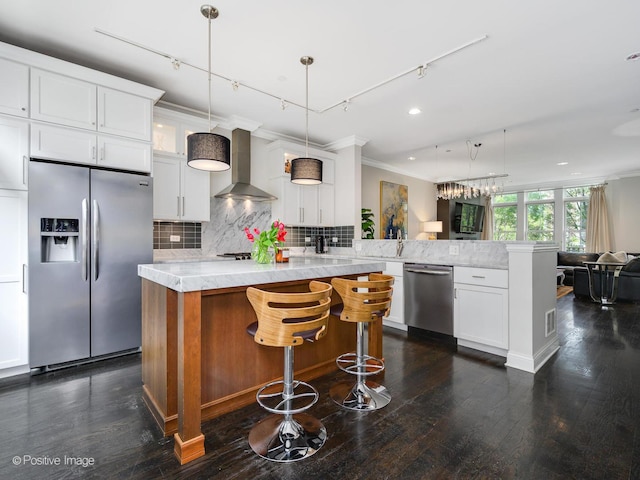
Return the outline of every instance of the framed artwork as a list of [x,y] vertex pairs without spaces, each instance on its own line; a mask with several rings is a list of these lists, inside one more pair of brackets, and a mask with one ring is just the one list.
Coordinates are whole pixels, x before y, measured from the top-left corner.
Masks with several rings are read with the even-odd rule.
[[384,181],[380,181],[380,238],[387,239],[396,239],[399,233],[402,238],[406,238],[408,231],[408,186]]

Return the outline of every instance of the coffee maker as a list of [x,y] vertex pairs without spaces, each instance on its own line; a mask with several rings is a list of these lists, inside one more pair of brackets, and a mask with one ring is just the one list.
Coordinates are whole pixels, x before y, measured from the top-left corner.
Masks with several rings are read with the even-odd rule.
[[320,254],[325,253],[325,241],[324,237],[318,235],[315,239],[315,252],[316,254]]

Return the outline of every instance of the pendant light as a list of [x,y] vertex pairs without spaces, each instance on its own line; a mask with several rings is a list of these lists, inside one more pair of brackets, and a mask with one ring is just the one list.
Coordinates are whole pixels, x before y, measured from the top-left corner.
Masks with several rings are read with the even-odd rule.
[[318,159],[310,158],[308,151],[308,118],[309,114],[308,101],[308,68],[314,61],[313,57],[305,56],[299,60],[305,66],[306,78],[306,116],[305,157],[294,158],[291,163],[291,182],[296,184],[307,185],[316,185],[322,183],[322,161]]
[[208,103],[209,107],[208,114],[209,127],[208,132],[193,133],[187,137],[187,164],[196,169],[208,171],[222,171],[230,169],[230,140],[222,135],[211,133],[211,20],[217,18],[219,13],[218,10],[210,5],[202,5],[200,9],[202,15],[208,19]]

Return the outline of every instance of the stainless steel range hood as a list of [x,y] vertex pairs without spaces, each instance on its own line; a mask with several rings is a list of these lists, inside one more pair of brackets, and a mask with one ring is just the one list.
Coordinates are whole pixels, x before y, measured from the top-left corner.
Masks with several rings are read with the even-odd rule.
[[250,132],[242,129],[235,129],[232,131],[231,152],[231,164],[232,184],[215,195],[216,198],[229,198],[258,201],[270,201],[278,198],[250,184],[251,170],[251,147]]

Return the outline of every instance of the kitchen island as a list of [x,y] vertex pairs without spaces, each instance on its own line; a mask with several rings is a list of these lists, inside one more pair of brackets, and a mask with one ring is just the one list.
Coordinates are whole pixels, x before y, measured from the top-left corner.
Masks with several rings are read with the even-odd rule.
[[[283,350],[259,345],[246,333],[246,327],[257,319],[246,297],[246,287],[251,286],[281,292],[306,292],[310,280],[330,282],[333,277],[355,278],[365,274],[384,270],[385,262],[370,260],[293,257],[288,263],[260,265],[251,260],[166,263],[138,266],[138,273],[142,280],[142,365],[143,399],[166,436],[174,433],[174,452],[182,465],[204,455],[204,436],[201,431],[201,421],[210,419],[254,402],[256,392],[264,383],[283,377]],[[355,350],[355,325],[331,317],[327,335],[319,342],[296,347],[296,378],[303,380],[313,379],[337,369],[334,359],[342,353]],[[378,322],[369,328],[369,354],[382,358],[382,323]],[[339,297],[334,293],[331,302],[339,302]]]

